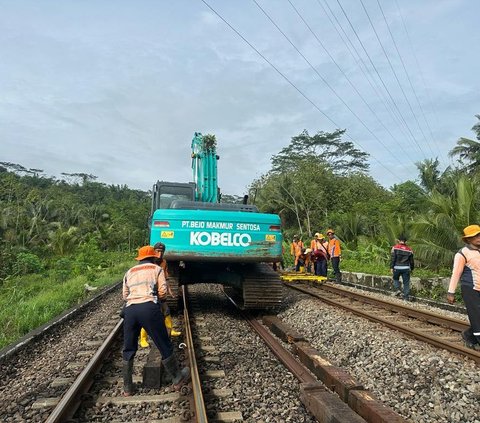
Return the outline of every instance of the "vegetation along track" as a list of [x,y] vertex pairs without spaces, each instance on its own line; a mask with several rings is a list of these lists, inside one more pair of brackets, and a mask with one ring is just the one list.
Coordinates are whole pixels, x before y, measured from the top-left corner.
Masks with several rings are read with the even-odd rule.
[[[96,349],[119,320],[118,313],[122,304],[120,285],[113,290],[95,299],[86,307],[79,307],[81,311],[75,310],[69,311],[69,318],[46,325],[43,331],[35,331],[34,336],[28,336],[18,344],[6,349],[7,354],[3,355],[0,364],[0,373],[2,377],[0,383],[0,422],[45,422],[55,402],[66,392],[72,381],[94,354]],[[46,400],[53,397],[57,400]]]
[[468,328],[468,324],[463,320],[409,306],[404,303],[395,302],[344,289],[336,285],[324,284],[319,284],[315,286],[309,286],[297,284],[289,284],[290,287],[311,295],[331,305],[342,308],[363,317],[402,332],[416,339],[467,357],[480,364],[480,352],[464,347],[460,332]]

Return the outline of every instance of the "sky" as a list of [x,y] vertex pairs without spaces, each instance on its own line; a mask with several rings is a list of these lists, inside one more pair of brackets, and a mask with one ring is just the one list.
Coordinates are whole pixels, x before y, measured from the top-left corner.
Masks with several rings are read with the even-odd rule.
[[218,181],[223,193],[243,195],[252,181],[271,169],[270,158],[289,144],[292,137],[306,130],[312,135],[320,131],[347,130],[344,138],[369,154],[370,174],[385,188],[419,176],[414,162],[438,157],[442,168],[455,163],[448,155],[460,137],[475,138],[471,128],[479,120],[474,116],[480,113],[479,47],[480,43],[480,2],[475,0],[150,0],[125,1],[83,0],[0,0],[0,160],[43,170],[45,175],[60,177],[62,172],[94,174],[99,181],[148,191],[156,180],[191,182],[190,144],[195,132],[216,134],[218,145]]

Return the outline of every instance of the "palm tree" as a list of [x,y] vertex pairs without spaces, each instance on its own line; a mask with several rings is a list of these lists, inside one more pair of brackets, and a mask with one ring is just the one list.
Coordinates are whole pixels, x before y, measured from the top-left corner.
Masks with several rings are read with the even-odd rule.
[[420,183],[423,188],[429,193],[438,188],[440,181],[441,174],[438,168],[439,164],[438,158],[434,159],[425,159],[424,161],[415,163],[415,164],[419,171],[420,175]]
[[[457,145],[448,153],[450,157],[458,156],[461,162],[465,162],[465,167],[468,173],[476,173],[480,168],[480,142],[471,139],[462,137],[457,141]],[[476,134],[476,138],[480,141],[480,121],[471,128]],[[480,120],[480,114],[475,116]]]
[[428,206],[429,210],[414,223],[414,244],[416,257],[424,264],[434,268],[446,267],[451,266],[455,252],[462,246],[460,236],[463,228],[473,223],[478,223],[480,218],[480,210],[478,204],[478,198],[479,194],[476,181],[463,176],[455,184],[456,190],[452,196],[435,192],[428,197]]

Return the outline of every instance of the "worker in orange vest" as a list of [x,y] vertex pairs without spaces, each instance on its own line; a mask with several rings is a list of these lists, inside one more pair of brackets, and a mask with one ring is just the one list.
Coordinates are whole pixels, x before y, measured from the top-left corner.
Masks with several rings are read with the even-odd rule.
[[165,326],[164,317],[159,302],[166,299],[168,289],[165,276],[162,268],[155,264],[154,260],[160,257],[151,245],[139,248],[137,258],[138,264],[129,269],[123,279],[122,295],[125,302],[123,327],[124,333],[123,364],[122,373],[124,384],[124,396],[130,396],[134,393],[133,376],[133,368],[134,360],[138,347],[138,338],[142,326],[146,329],[162,356],[162,363],[167,372],[171,376],[175,390],[179,390],[182,384],[190,379],[190,371],[188,367],[180,368],[174,352],[174,348],[169,337]]
[[292,255],[295,259],[294,263],[295,267],[295,271],[298,272],[300,269],[300,264],[301,266],[300,260],[299,260],[302,254],[302,250],[304,247],[303,241],[297,236],[299,235],[294,235],[290,250],[290,251]]
[[334,272],[335,276],[336,283],[342,283],[342,276],[340,270],[341,251],[340,240],[336,237],[333,229],[327,229],[327,235],[329,239],[328,242],[328,251]]

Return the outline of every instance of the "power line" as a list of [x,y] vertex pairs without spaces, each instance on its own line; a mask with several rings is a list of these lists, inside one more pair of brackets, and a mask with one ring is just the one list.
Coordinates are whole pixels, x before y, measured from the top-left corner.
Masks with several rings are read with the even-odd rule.
[[366,124],[351,108],[346,102],[328,82],[319,72],[313,65],[291,40],[265,10],[258,4],[257,0],[252,0],[262,12],[270,21],[290,44],[317,75],[333,93],[355,117],[374,138],[395,158],[395,154],[374,134]]
[[[324,5],[318,0],[317,2],[327,17],[337,33],[342,40],[353,59],[365,77],[368,83],[376,95],[377,95],[384,106],[386,111],[391,115],[394,122],[398,125],[404,136],[408,138],[409,134],[406,133],[402,123],[395,113],[395,112],[390,104],[388,104],[387,100],[376,80],[376,79],[368,75],[369,69],[356,49],[342,25],[326,0],[323,0],[330,13],[327,12]],[[330,14],[332,15],[336,23],[333,22]],[[337,24],[340,29],[337,28]],[[344,35],[347,41],[343,37]],[[355,53],[352,52],[352,48]]]
[[368,58],[370,63],[375,71],[389,97],[394,105],[406,127],[408,131],[412,137],[415,143],[418,147],[422,155],[426,157],[426,155],[422,148],[416,139],[407,123],[396,102],[388,89],[377,68],[373,62],[358,34],[356,30],[350,20],[346,12],[341,4],[339,0],[336,0],[349,24],[357,39]]
[[379,0],[376,1],[382,14],[384,21],[389,33],[399,58],[408,81],[411,89],[414,95],[421,112],[424,120],[429,130],[430,136],[433,142],[436,146],[439,151],[441,151],[435,140],[430,126],[420,101],[419,100],[417,93],[413,85],[409,74],[406,67],[402,56],[400,52],[387,20],[382,7]]
[[432,114],[435,118],[437,125],[439,124],[438,114],[437,114],[427,85],[420,65],[411,39],[404,20],[403,15],[399,6],[397,0],[395,0],[398,12],[402,22],[403,27],[408,39],[410,47],[412,51],[412,54],[416,63],[426,94],[427,92],[428,104]]
[[[267,63],[290,85],[304,98],[319,112],[329,121],[337,128],[341,128],[333,119],[320,109],[318,105],[312,100],[301,90],[284,74],[270,61],[254,46],[235,28],[221,15],[205,0],[200,0],[218,17],[238,36],[251,48]],[[388,168],[379,161],[374,155],[370,154],[371,157],[382,167],[388,172],[396,178],[401,180],[392,170]],[[363,146],[350,135],[346,133],[347,137],[349,138],[364,151],[367,151]]]
[[369,14],[364,4],[363,0],[359,0],[366,14],[371,26],[385,56],[394,76],[397,83],[401,91],[404,98],[407,103],[417,125],[425,140],[433,156],[435,155],[430,145],[427,140],[426,136],[418,120],[411,104],[405,92],[396,72],[384,47],[377,32]]
[[[396,142],[402,151],[408,158],[409,160],[413,161],[406,150],[404,150],[402,145],[395,137],[388,128],[379,118],[375,111],[371,107],[344,71],[339,65],[320,39],[298,10],[293,4],[291,0],[287,0],[299,17],[303,22],[314,37],[338,69],[343,75],[353,89],[361,99],[377,120]],[[377,140],[383,145],[383,143],[374,135]],[[390,150],[385,146],[386,150],[390,152]]]

